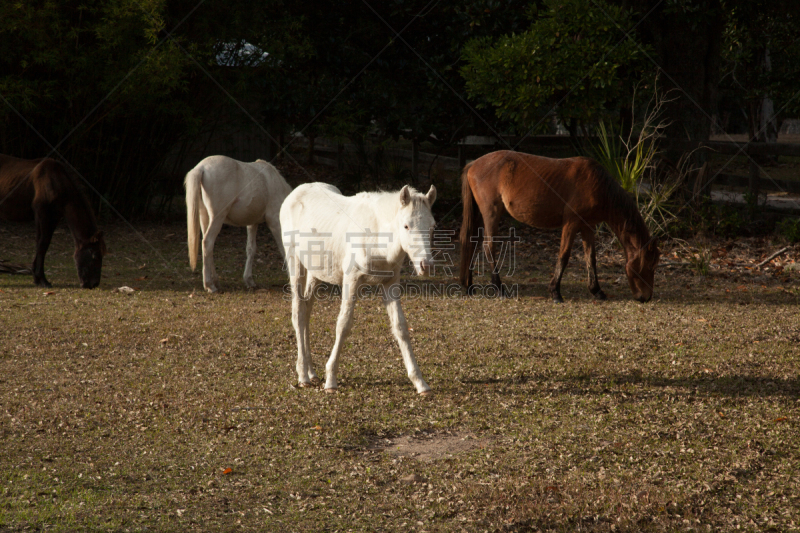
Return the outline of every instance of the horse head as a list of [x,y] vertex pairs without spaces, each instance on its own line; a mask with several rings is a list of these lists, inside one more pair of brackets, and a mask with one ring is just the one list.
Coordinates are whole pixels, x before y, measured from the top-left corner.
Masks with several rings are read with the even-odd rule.
[[100,282],[102,265],[102,259],[106,252],[106,246],[103,237],[103,232],[99,231],[89,239],[79,241],[75,250],[74,257],[78,273],[82,288],[86,288],[90,289],[98,286]]
[[649,301],[652,298],[654,285],[654,275],[655,269],[660,257],[660,252],[655,242],[651,241],[645,246],[640,248],[633,253],[629,254],[626,264],[626,272],[630,287],[635,299],[642,303]]
[[395,234],[399,236],[399,244],[403,251],[407,253],[413,265],[416,275],[427,275],[434,263],[431,245],[435,222],[430,209],[436,198],[436,189],[432,184],[427,194],[422,194],[407,186],[403,187],[399,193],[399,199],[401,207],[395,219]]

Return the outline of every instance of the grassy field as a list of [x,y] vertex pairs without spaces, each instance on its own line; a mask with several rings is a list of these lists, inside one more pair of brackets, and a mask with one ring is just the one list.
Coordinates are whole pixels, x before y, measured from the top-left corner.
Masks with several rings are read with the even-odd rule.
[[[579,246],[563,283],[564,305],[544,299],[557,245],[554,233],[522,231],[517,268],[508,281],[519,285],[519,299],[409,298],[403,302],[420,368],[436,394],[419,398],[406,376],[380,300],[368,297],[357,305],[355,326],[342,357],[339,394],[296,388],[296,346],[279,258],[265,230],[254,274],[262,289],[248,292],[241,281],[245,250],[245,230],[226,227],[218,240],[216,256],[224,293],[204,294],[199,273],[188,271],[183,224],[106,226],[109,248],[99,289],[80,290],[71,257],[71,237],[62,230],[56,235],[46,262],[53,289],[34,288],[30,276],[0,276],[0,531],[228,531],[800,531],[800,275],[780,267],[800,260],[800,250],[781,257],[769,271],[751,268],[755,261],[784,244],[762,241],[717,244],[709,276],[694,275],[683,252],[666,250],[652,303],[632,302],[617,249],[606,245],[599,259],[601,282],[612,298],[601,304],[587,294]],[[312,348],[318,373],[332,344],[338,299],[317,303],[312,320]],[[0,226],[3,259],[27,265],[33,256],[33,226]],[[121,285],[138,289],[131,295],[112,291]]]

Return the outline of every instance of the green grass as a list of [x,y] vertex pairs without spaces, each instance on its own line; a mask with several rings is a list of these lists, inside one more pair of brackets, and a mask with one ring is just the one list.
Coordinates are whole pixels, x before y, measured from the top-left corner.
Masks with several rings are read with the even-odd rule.
[[[249,292],[243,287],[244,229],[225,229],[217,244],[217,261],[224,294],[206,295],[198,273],[189,273],[181,225],[142,226],[143,241],[122,225],[106,228],[109,249],[99,290],[79,290],[67,234],[59,233],[46,260],[53,293],[33,286],[29,277],[0,275],[0,416],[0,530],[107,531],[608,531],[794,531],[800,523],[800,382],[800,324],[798,279],[744,274],[694,277],[688,269],[659,268],[655,300],[643,306],[631,300],[617,250],[599,257],[601,282],[612,300],[595,303],[586,290],[581,257],[575,257],[565,277],[563,306],[544,299],[557,239],[545,233],[546,246],[530,245],[512,281],[522,284],[520,300],[433,299],[403,301],[416,355],[435,396],[420,399],[407,378],[380,301],[368,298],[358,303],[353,331],[341,361],[339,394],[294,388],[296,348],[279,260],[265,231],[254,275],[264,290]],[[429,443],[447,435],[474,436],[481,446],[426,462],[375,446],[386,440],[408,435]],[[312,319],[312,353],[319,373],[332,343],[339,300],[317,303]],[[33,252],[32,227],[3,226],[0,238],[11,244],[4,259],[27,264]],[[141,289],[131,296],[110,291],[123,284]],[[420,476],[416,483],[403,482],[411,473]]]

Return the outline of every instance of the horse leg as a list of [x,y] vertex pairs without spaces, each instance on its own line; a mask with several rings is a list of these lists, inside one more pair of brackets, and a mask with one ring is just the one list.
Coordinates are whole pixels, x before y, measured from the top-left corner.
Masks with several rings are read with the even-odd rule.
[[500,265],[496,256],[497,250],[497,244],[494,239],[499,229],[499,223],[500,215],[499,210],[495,207],[490,207],[489,209],[481,210],[484,222],[484,228],[483,247],[485,256],[491,270],[491,282],[496,288],[500,297],[504,296],[504,293],[501,280],[499,273]]
[[219,279],[216,273],[213,256],[213,251],[216,237],[217,237],[225,220],[225,216],[217,213],[216,216],[212,216],[206,232],[205,231],[202,243],[203,263],[203,282],[205,290],[212,293],[219,291],[217,285]]
[[43,206],[35,207],[36,233],[36,253],[32,267],[35,285],[42,287],[52,287],[51,283],[46,279],[44,271],[44,258],[51,242],[52,237],[60,217],[50,209]]
[[383,299],[386,310],[390,320],[392,332],[399,346],[407,372],[409,378],[416,388],[417,392],[421,395],[427,395],[431,394],[431,389],[424,379],[416,361],[411,345],[406,320],[399,299],[392,297],[387,287],[385,287]]
[[336,327],[336,337],[331,354],[326,364],[326,379],[324,387],[326,391],[332,392],[336,390],[338,385],[336,376],[342,347],[352,327],[353,315],[357,293],[357,283],[356,279],[350,278],[345,278],[342,284],[342,301]]
[[281,230],[280,221],[277,216],[272,217],[268,216],[266,220],[268,227],[274,238],[281,256],[283,258],[285,254],[283,242],[283,235],[281,235]]
[[298,382],[301,387],[311,387],[312,379],[310,349],[308,327],[309,329],[310,306],[305,293],[306,276],[308,272],[298,259],[292,256],[290,268],[290,280],[292,292],[292,320],[296,335],[298,354],[296,369],[298,376]]
[[256,288],[256,284],[253,279],[252,270],[257,248],[256,241],[256,237],[258,226],[257,224],[247,225],[247,243],[246,247],[247,257],[243,279],[246,286],[251,289]]
[[568,263],[572,245],[574,241],[576,230],[572,224],[566,223],[562,229],[562,233],[559,256],[557,260],[554,275],[550,282],[549,289],[551,296],[556,303],[563,303],[563,299],[560,292],[560,286],[563,273]]
[[310,283],[306,283],[305,297],[306,303],[305,309],[306,315],[304,321],[306,325],[304,332],[305,338],[305,344],[308,356],[307,375],[311,383],[315,385],[320,385],[321,381],[315,372],[311,361],[310,334],[310,318],[316,296],[315,297],[314,291],[316,284],[313,278]]
[[58,217],[45,207],[36,209],[36,254],[33,263],[32,268],[35,285],[42,287],[52,287],[52,285],[46,278],[44,271],[44,258],[52,239],[52,237],[58,221]]
[[583,243],[584,254],[588,275],[588,287],[592,295],[599,300],[605,300],[606,296],[600,287],[597,275],[596,264],[596,252],[594,228],[589,227],[585,227],[580,230]]

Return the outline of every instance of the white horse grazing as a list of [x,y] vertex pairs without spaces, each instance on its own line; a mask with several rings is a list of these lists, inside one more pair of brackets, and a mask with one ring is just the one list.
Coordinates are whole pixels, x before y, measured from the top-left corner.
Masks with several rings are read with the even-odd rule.
[[292,320],[295,328],[298,348],[297,372],[300,386],[307,387],[319,380],[312,367],[310,351],[309,319],[315,295],[314,290],[319,281],[342,286],[342,301],[336,327],[336,339],[326,366],[325,390],[330,393],[337,389],[337,370],[342,346],[352,326],[353,311],[360,287],[365,285],[378,286],[390,319],[392,331],[399,345],[408,375],[419,394],[430,395],[430,388],[423,378],[412,351],[407,325],[400,303],[400,269],[405,258],[409,256],[418,275],[427,274],[433,263],[431,241],[434,224],[431,207],[436,197],[436,190],[432,185],[426,196],[407,186],[398,192],[364,193],[345,198],[335,186],[319,183],[300,185],[287,197],[280,211],[280,217],[292,292]]
[[265,220],[278,245],[279,250],[283,256],[279,215],[280,206],[292,189],[274,166],[262,160],[251,163],[240,162],[225,156],[211,156],[204,159],[185,176],[189,257],[192,270],[196,267],[201,228],[202,230],[203,272],[203,286],[209,292],[217,292],[219,280],[215,270],[213,255],[214,244],[223,224],[238,226],[247,226],[247,256],[243,279],[247,287],[254,288],[252,270],[256,249],[256,236],[258,224]]

